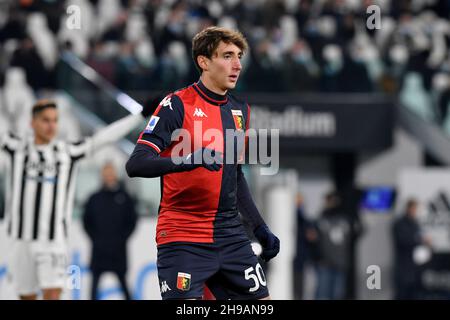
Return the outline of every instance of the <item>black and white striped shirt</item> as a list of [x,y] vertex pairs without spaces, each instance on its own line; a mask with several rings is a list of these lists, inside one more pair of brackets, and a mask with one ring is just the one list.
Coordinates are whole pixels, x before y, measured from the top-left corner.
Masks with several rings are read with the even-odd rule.
[[62,141],[54,141],[46,145],[36,145],[31,137],[26,139],[21,139],[10,134],[0,137],[0,146],[9,156],[9,167],[6,178],[6,212],[8,233],[11,238],[31,241],[36,240],[43,240],[58,241],[66,238],[68,225],[72,214],[76,175],[79,160],[91,154],[101,146],[116,141],[125,135],[143,120],[139,115],[126,117],[101,130],[94,136],[77,143],[70,143]]

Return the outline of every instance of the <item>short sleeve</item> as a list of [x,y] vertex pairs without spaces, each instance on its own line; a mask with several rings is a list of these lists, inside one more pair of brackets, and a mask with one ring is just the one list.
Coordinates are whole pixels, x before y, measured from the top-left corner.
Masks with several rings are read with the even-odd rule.
[[147,125],[141,134],[137,142],[138,143],[148,145],[160,153],[166,149],[171,143],[172,133],[177,129],[182,128],[184,116],[184,106],[182,100],[176,94],[170,94],[163,99],[151,117]]

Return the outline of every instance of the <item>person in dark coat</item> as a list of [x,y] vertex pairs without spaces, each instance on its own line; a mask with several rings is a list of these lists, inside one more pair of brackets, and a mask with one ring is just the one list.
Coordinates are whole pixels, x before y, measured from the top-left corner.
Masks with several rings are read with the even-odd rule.
[[91,269],[93,276],[91,291],[91,300],[97,299],[97,289],[100,277],[105,272],[114,272],[118,278],[124,294],[127,300],[131,299],[129,291],[126,284],[127,260],[127,241],[135,227],[137,219],[137,214],[135,210],[135,202],[119,182],[114,166],[109,162],[103,167],[102,174],[103,184],[102,189],[91,196],[87,202],[83,218],[84,227],[92,242]]
[[421,235],[420,227],[416,219],[418,203],[416,199],[409,199],[406,205],[406,209],[404,214],[394,222],[392,230],[394,244],[395,258],[394,274],[395,294],[395,299],[400,300],[409,300],[418,298],[420,270],[413,258],[414,249],[418,246],[424,244],[429,244],[429,239]]
[[318,234],[317,247],[318,252],[317,263],[317,277],[316,300],[337,300],[344,299],[347,294],[347,278],[349,274],[351,259],[351,230],[352,226],[347,213],[344,210],[340,196],[334,191],[327,194],[325,198],[325,207],[317,222],[317,230]]
[[297,221],[296,250],[296,254],[294,260],[294,300],[300,300],[304,299],[304,284],[306,267],[308,263],[312,263],[314,260],[314,250],[318,235],[313,222],[308,219],[305,213],[304,204],[304,200],[302,194],[298,193],[296,198],[297,206],[297,213],[296,217]]

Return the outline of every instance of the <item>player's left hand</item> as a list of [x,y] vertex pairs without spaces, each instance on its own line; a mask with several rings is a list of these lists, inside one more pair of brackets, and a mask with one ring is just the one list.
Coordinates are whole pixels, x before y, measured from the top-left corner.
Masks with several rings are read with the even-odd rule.
[[261,258],[267,262],[273,258],[279,253],[280,249],[280,240],[271,232],[269,228],[266,224],[262,224],[254,230],[254,234],[257,239],[260,243],[263,248],[262,255],[261,253]]

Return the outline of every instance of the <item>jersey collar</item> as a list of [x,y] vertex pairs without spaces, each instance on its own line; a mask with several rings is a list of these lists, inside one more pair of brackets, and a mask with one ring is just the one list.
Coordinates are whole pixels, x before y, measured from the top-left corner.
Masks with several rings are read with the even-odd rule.
[[212,104],[217,105],[221,105],[226,104],[228,99],[226,93],[225,95],[221,95],[213,92],[205,87],[205,86],[200,79],[198,82],[193,85],[194,88],[201,97],[209,103]]
[[32,146],[32,148],[36,149],[38,151],[44,151],[50,148],[54,147],[54,146],[56,143],[56,139],[52,139],[48,144],[43,144],[39,145],[35,144],[35,139],[34,134],[30,134],[32,135],[28,135],[26,139],[28,144]]

